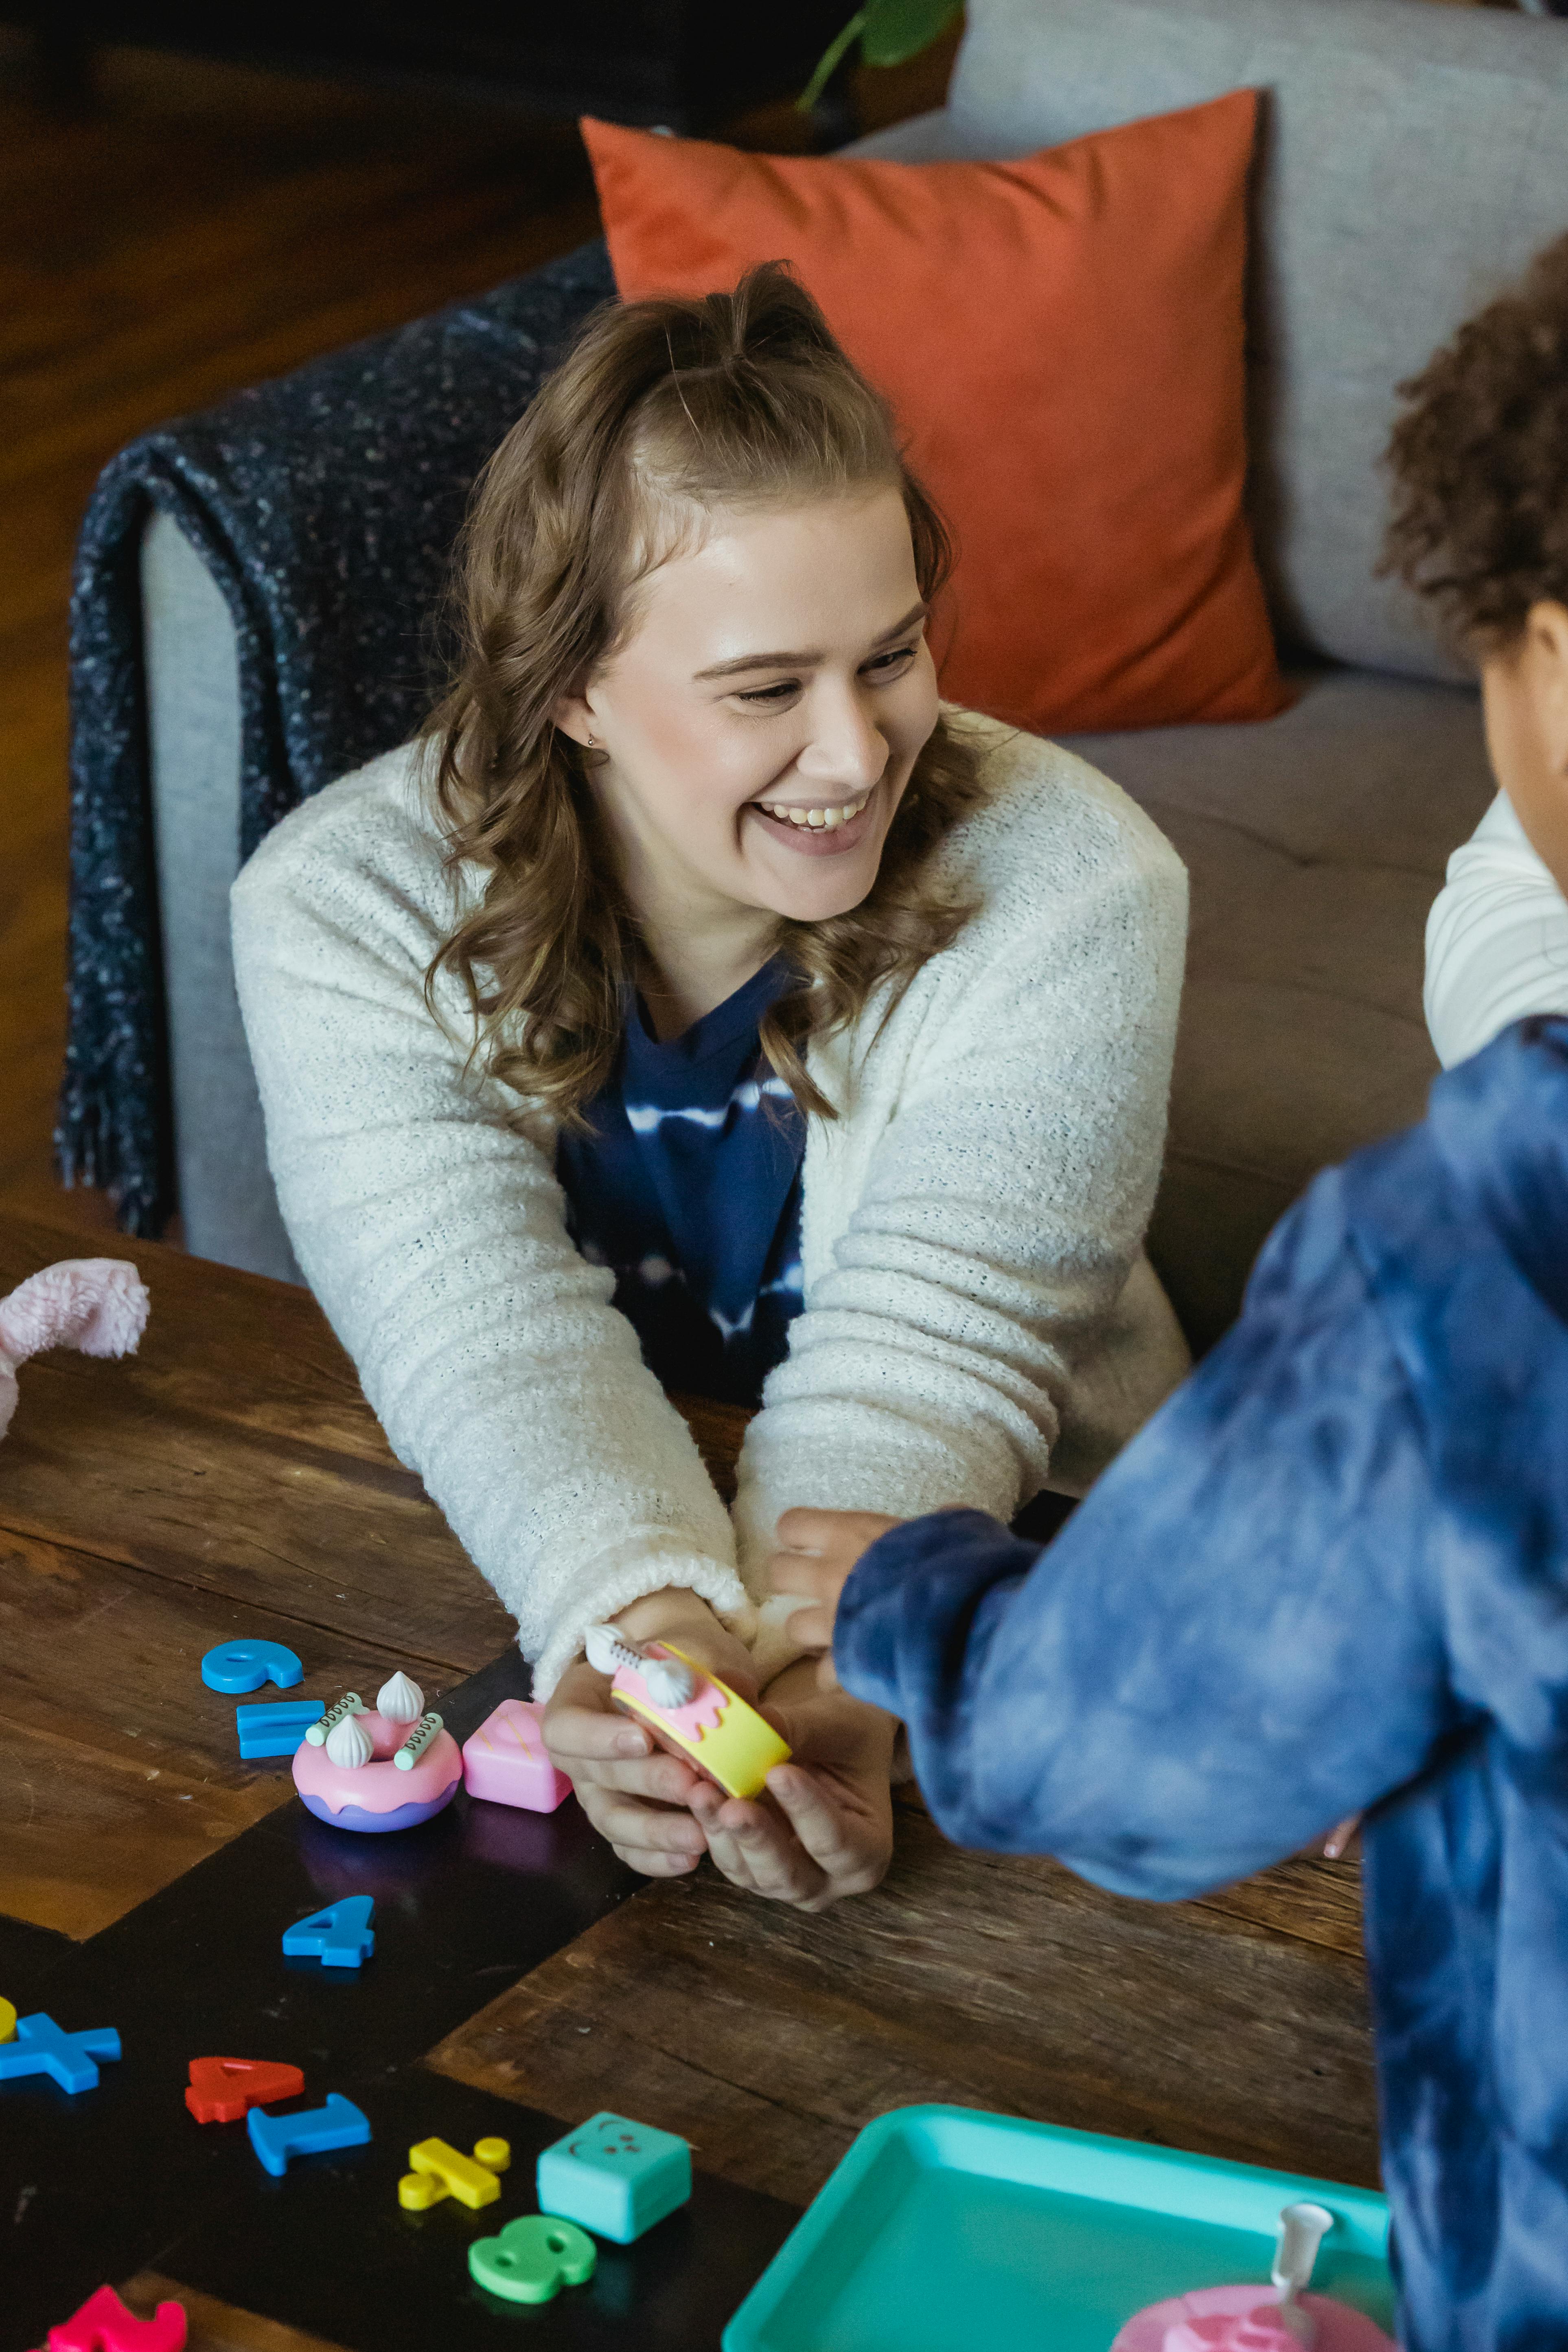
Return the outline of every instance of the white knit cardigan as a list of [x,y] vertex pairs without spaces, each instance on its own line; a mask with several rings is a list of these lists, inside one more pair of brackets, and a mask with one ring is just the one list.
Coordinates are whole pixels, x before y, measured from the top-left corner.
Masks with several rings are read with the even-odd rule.
[[236,977],[266,1117],[269,1164],[293,1247],[399,1457],[418,1473],[469,1554],[512,1612],[545,1696],[594,1622],[666,1584],[692,1587],[757,1647],[764,1674],[786,1655],[755,1601],[777,1517],[795,1503],[910,1515],[961,1502],[1008,1517],[1046,1483],[1077,1492],[1181,1376],[1186,1360],[1173,1316],[1140,1251],[1160,1165],[1184,952],[1185,873],[1158,830],[1119,789],[1068,751],[969,714],[949,714],[981,735],[989,797],[937,853],[982,894],[983,908],[918,976],[878,1038],[879,1003],[809,1058],[839,1118],[810,1124],[802,1175],[805,1305],[745,1440],[732,1519],[611,1297],[613,1275],[581,1257],[566,1232],[549,1120],[493,1081],[465,1074],[472,1029],[457,985],[443,981],[428,1011],[424,974],[479,877],[447,870],[418,754],[405,746],[319,793],[277,827],[239,876],[233,899]]

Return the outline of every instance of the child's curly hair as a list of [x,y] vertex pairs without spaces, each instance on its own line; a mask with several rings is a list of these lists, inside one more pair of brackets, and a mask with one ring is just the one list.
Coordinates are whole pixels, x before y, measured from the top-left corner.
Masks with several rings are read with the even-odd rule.
[[1471,654],[1504,651],[1518,640],[1531,605],[1543,600],[1568,604],[1568,236],[1541,252],[1521,283],[1465,324],[1418,375],[1397,387],[1408,406],[1393,431],[1385,460],[1394,478],[1394,503],[1381,570],[1395,573],[1435,606],[1447,633]]

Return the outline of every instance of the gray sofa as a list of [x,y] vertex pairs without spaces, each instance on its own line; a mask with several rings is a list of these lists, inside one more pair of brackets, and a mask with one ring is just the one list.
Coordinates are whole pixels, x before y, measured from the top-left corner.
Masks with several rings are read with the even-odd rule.
[[[1186,858],[1193,878],[1193,932],[1165,1176],[1151,1251],[1195,1344],[1205,1344],[1234,1314],[1247,1266],[1269,1225],[1316,1169],[1419,1115],[1434,1065],[1420,1011],[1423,920],[1451,850],[1473,828],[1489,796],[1476,696],[1404,593],[1373,574],[1384,497],[1378,467],[1400,379],[1568,221],[1568,34],[1549,23],[1411,0],[973,0],[947,109],[864,142],[862,152],[912,160],[1016,153],[1249,85],[1267,92],[1256,176],[1249,364],[1254,530],[1281,645],[1300,691],[1290,711],[1263,725],[1095,736],[1077,745],[1147,807]],[[295,1272],[273,1201],[228,963],[226,893],[236,866],[239,679],[235,635],[222,597],[176,524],[156,519],[142,543],[146,675],[181,1209],[190,1247],[286,1277]]]

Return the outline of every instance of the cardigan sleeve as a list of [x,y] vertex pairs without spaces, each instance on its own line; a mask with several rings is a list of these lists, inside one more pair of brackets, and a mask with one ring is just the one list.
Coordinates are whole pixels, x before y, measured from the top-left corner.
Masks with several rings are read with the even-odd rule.
[[[1110,784],[1057,753],[1056,822],[997,812],[987,866],[1002,876],[972,928],[984,961],[934,959],[868,1057],[868,1092],[876,1094],[878,1056],[896,1055],[912,1025],[890,1113],[880,1125],[825,1270],[811,1274],[787,1360],[771,1374],[742,1453],[737,1517],[744,1570],[752,1581],[782,1511],[795,1504],[910,1515],[950,1505],[973,1505],[1006,1520],[1050,1478],[1058,1441],[1084,1421],[1113,1422],[1119,1386],[1123,1441],[1183,1375],[1187,1359],[1168,1305],[1139,1255],[1161,1164],[1184,938],[1185,872],[1158,831]],[[821,1147],[828,1171],[874,1111],[859,1107]],[[808,1145],[805,1214],[820,1214]]]
[[424,974],[444,935],[447,888],[438,842],[407,813],[404,752],[322,793],[276,829],[241,874],[232,899],[236,977],[265,1113],[268,1157],[282,1212],[300,1267],[356,1365],[366,1394],[399,1457],[417,1472],[471,1558],[515,1616],[542,1696],[575,1653],[584,1626],[668,1584],[690,1586],[745,1631],[750,1620],[728,1518],[682,1420],[643,1364],[631,1324],[608,1303],[613,1276],[584,1261],[569,1238],[547,1137],[529,1132],[513,1097],[467,1074],[467,1015],[454,989],[437,1020],[424,1002]]
[[1529,1015],[1568,1013],[1568,902],[1526,835],[1506,797],[1500,793],[1472,836],[1449,857],[1446,883],[1429,912],[1426,942],[1425,1011],[1434,1046],[1445,1068],[1468,1058],[1516,1020]]

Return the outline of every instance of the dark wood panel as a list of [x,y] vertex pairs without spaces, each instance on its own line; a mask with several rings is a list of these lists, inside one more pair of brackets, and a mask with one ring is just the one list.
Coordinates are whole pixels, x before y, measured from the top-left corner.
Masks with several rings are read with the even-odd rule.
[[[301,1695],[332,1696],[351,1685],[369,1696],[396,1665],[406,1665],[432,1696],[508,1648],[516,1629],[411,1475],[394,1460],[345,1356],[307,1292],[119,1238],[104,1245],[139,1264],[153,1297],[148,1330],[136,1357],[110,1362],[59,1352],[28,1363],[0,1470],[0,1913],[83,1937],[118,1917],[292,1792],[287,1770],[237,1759],[233,1698],[205,1690],[196,1670],[206,1648],[244,1633],[282,1640],[306,1665]],[[85,1246],[76,1233],[0,1216],[0,1294],[40,1265]],[[689,1411],[711,1465],[729,1486],[744,1413],[695,1401]]]
[[[153,1294],[150,1323],[138,1355],[116,1363],[57,1351],[26,1366],[0,1475],[0,1525],[321,1627],[353,1643],[364,1638],[471,1672],[512,1639],[512,1622],[457,1543],[416,1477],[394,1459],[347,1359],[307,1292],[187,1257],[162,1245],[118,1240],[112,1251],[137,1263]],[[81,1244],[58,1228],[0,1219],[0,1289]]]
[[1331,1862],[1321,1857],[1303,1855],[1258,1876],[1200,1899],[1202,1907],[1226,1917],[1278,1929],[1308,1942],[1321,1944],[1360,1962],[1363,1949],[1359,1864],[1350,1859]]
[[685,1418],[711,1478],[726,1503],[733,1500],[736,1485],[736,1465],[744,1431],[752,1416],[746,1409],[693,1396],[677,1395],[672,1399]]
[[[0,1531],[0,1738],[7,1741],[0,1766],[0,1914],[84,1936],[108,1924],[294,1792],[287,1759],[246,1763],[239,1758],[233,1696],[208,1690],[199,1678],[200,1657],[217,1642],[246,1636],[276,1639],[297,1650],[307,1671],[296,1695],[331,1698],[353,1686],[369,1697],[398,1665],[405,1665],[436,1698],[454,1677],[441,1662],[342,1637],[52,1543]],[[262,1703],[283,1696],[269,1686],[254,1695]]]
[[188,2325],[185,2352],[341,2352],[341,2348],[317,2336],[234,2307],[153,2271],[144,2271],[119,2289],[124,2305],[139,2318],[151,2318],[160,2302],[178,2301],[185,2310]]
[[[471,1672],[513,1638],[512,1620],[467,1559],[415,1475],[395,1462],[351,1365],[308,1292],[122,1238],[93,1245],[135,1261],[153,1295],[148,1330],[136,1357],[110,1363],[58,1351],[26,1365],[0,1479],[0,1526],[48,1541],[61,1535],[78,1549],[327,1629],[351,1643],[364,1639]],[[0,1217],[0,1293],[53,1258],[81,1251],[81,1236],[41,1223]],[[732,1490],[732,1457],[747,1416],[734,1410],[689,1400],[692,1424],[716,1474]]]
[[[572,2122],[605,2105],[688,2136],[704,2169],[802,2204],[811,2198],[864,2123],[889,2107],[929,2100],[971,2105],[1354,2182],[1375,2183],[1378,2156],[1370,2034],[1360,1961],[1320,1939],[1321,1918],[1344,1898],[1345,1866],[1298,1864],[1255,1884],[1251,1919],[1205,1904],[1147,1906],[1100,1894],[1049,1862],[962,1853],[948,1846],[915,1802],[901,1805],[896,1865],[882,1889],[813,1918],[757,1902],[710,1874],[653,1886],[491,2004],[430,2053],[436,2070]],[[1331,1903],[1318,1892],[1325,1873],[1339,1892]],[[1283,1925],[1302,1910],[1307,1933]]]
[[19,1727],[0,1717],[0,1912],[79,1939],[92,1935],[184,1874],[274,1808],[285,1791],[269,1778],[245,1787],[224,1786],[190,1763],[151,1767],[74,1741],[67,1732]]

